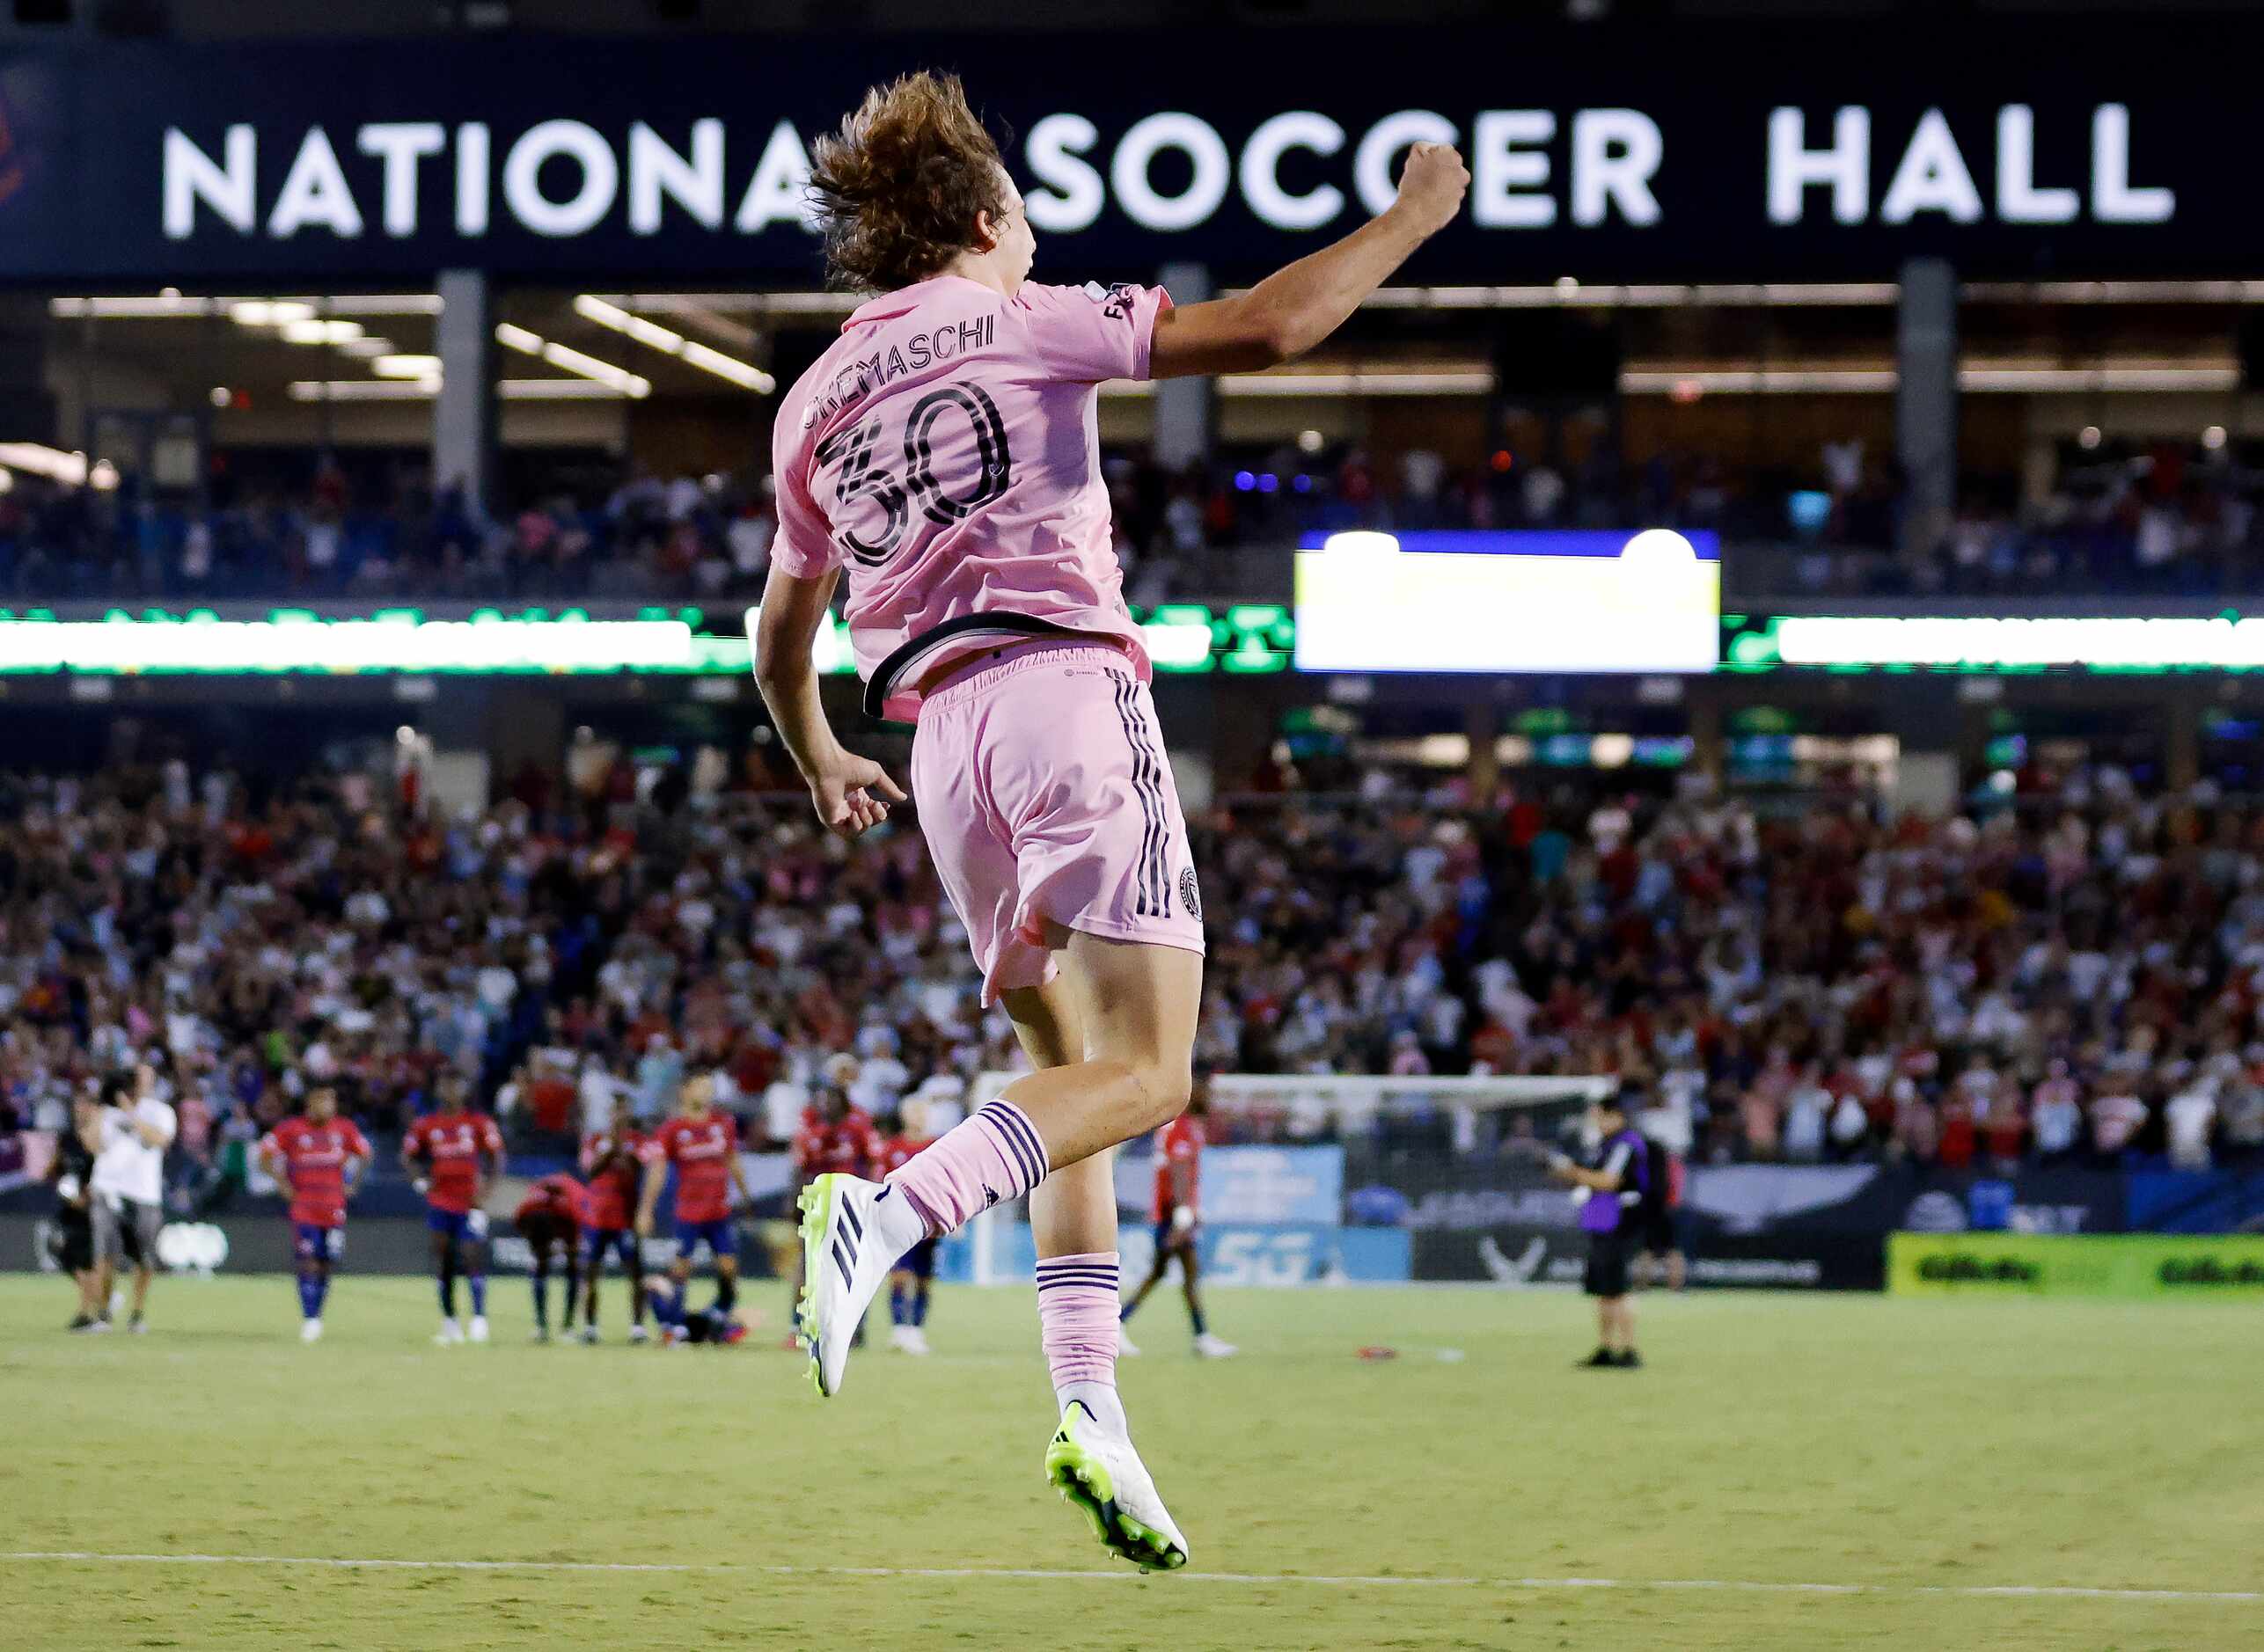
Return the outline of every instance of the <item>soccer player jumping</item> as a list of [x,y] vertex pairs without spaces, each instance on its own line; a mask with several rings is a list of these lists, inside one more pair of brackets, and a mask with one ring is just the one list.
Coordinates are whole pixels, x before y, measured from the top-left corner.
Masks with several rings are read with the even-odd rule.
[[922,72],[876,89],[816,150],[811,192],[834,277],[875,293],[780,405],[773,445],[780,526],[758,627],[756,676],[825,826],[853,837],[881,822],[905,794],[877,764],[844,749],[827,724],[812,669],[812,642],[845,572],[845,618],[871,714],[916,723],[911,774],[927,844],[984,973],[985,1002],[1002,1001],[1036,1069],[882,1182],[820,1175],[802,1193],[806,1333],[820,1393],[839,1393],[854,1329],[900,1255],[997,1202],[1029,1195],[1042,1331],[1060,1417],[1044,1460],[1048,1478],[1087,1514],[1105,1546],[1147,1569],[1183,1566],[1188,1551],[1134,1448],[1115,1383],[1119,1276],[1110,1148],[1177,1117],[1188,1100],[1204,947],[1198,881],[1148,685],[1150,662],[1122,596],[1095,421],[1100,383],[1264,369],[1315,347],[1460,208],[1469,175],[1451,148],[1415,145],[1394,206],[1347,237],[1231,298],[1176,309],[1160,289],[1029,283],[1035,238],[1020,194],[956,78]]

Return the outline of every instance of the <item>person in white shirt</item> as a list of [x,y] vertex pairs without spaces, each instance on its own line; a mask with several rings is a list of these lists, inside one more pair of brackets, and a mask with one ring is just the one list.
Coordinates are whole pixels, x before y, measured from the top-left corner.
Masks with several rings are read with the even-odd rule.
[[179,1128],[173,1108],[158,1098],[155,1071],[143,1064],[130,1080],[120,1074],[104,1081],[102,1108],[87,1122],[82,1139],[96,1158],[92,1178],[92,1215],[99,1301],[106,1323],[118,1260],[130,1247],[135,1271],[129,1331],[143,1333],[146,1300],[157,1259],[157,1240],[163,1224],[163,1161]]
[[2208,1170],[2211,1165],[2210,1139],[2216,1122],[2217,1106],[2213,1087],[2204,1081],[2197,1081],[2174,1093],[2164,1109],[2169,1159],[2173,1167],[2183,1170]]

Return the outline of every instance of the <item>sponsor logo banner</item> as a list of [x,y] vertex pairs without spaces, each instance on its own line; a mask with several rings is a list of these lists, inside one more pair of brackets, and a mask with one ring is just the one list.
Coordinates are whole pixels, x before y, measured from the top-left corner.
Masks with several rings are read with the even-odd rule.
[[[1874,1236],[1815,1233],[1794,1238],[1777,1234],[1723,1239],[1688,1255],[1688,1282],[1693,1287],[1876,1290],[1885,1283],[1881,1245]],[[1413,1276],[1417,1280],[1480,1282],[1512,1288],[1579,1285],[1587,1256],[1585,1235],[1561,1228],[1506,1225],[1479,1232],[1430,1230],[1413,1234]]]
[[[1341,1220],[1344,1178],[1344,1149],[1335,1146],[1286,1147],[1228,1145],[1205,1149],[1200,1159],[1199,1215],[1205,1224],[1301,1224],[1333,1226]],[[1119,1205],[1147,1213],[1152,1209],[1157,1161],[1152,1153],[1136,1157],[1120,1153],[1116,1162],[1115,1177]]]
[[1896,1232],[1887,1241],[1888,1288],[1896,1294],[1929,1295],[2017,1293],[2141,1298],[2180,1297],[2264,1299],[2264,1235],[2168,1236],[2161,1235],[2037,1235],[2008,1233],[1925,1234]]
[[[1269,1287],[1404,1282],[1410,1278],[1410,1236],[1402,1231],[1344,1228],[1330,1224],[1206,1224],[1198,1229],[1198,1261],[1203,1283]],[[1030,1229],[1022,1223],[1000,1223],[993,1237],[993,1267],[1000,1281],[1027,1280],[1034,1276],[1036,1256]],[[1154,1257],[1153,1234],[1146,1229],[1125,1226],[1120,1236],[1121,1270],[1128,1290],[1147,1276]],[[944,1241],[938,1253],[937,1279],[962,1283],[974,1277],[972,1236],[964,1230]]]

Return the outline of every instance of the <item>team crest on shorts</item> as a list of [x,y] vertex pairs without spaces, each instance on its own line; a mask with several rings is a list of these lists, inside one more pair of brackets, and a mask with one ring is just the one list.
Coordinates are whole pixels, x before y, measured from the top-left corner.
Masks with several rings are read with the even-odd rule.
[[1182,903],[1190,917],[1198,921],[1201,921],[1202,910],[1198,878],[1194,868],[1191,866],[1183,868],[1179,881],[1179,893]]

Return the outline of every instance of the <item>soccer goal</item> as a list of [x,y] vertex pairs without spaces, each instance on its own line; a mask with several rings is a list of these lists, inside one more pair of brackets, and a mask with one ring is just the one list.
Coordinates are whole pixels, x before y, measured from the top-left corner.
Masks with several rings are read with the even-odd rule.
[[[1474,1225],[1562,1220],[1564,1195],[1542,1173],[1547,1151],[1575,1144],[1587,1106],[1618,1091],[1616,1076],[1415,1077],[1239,1073],[1213,1075],[1207,1088],[1214,1144],[1204,1159],[1201,1217],[1219,1255],[1205,1254],[1205,1273],[1221,1282],[1271,1284],[1385,1283],[1409,1278],[1412,1229],[1434,1221]],[[1035,1256],[1022,1203],[986,1210],[967,1229],[969,1277],[978,1284],[1029,1282]],[[1145,1271],[1154,1163],[1149,1141],[1137,1140],[1117,1149],[1114,1166],[1125,1274]],[[1020,1073],[989,1070],[978,1076],[968,1103],[974,1107],[1000,1093]]]

